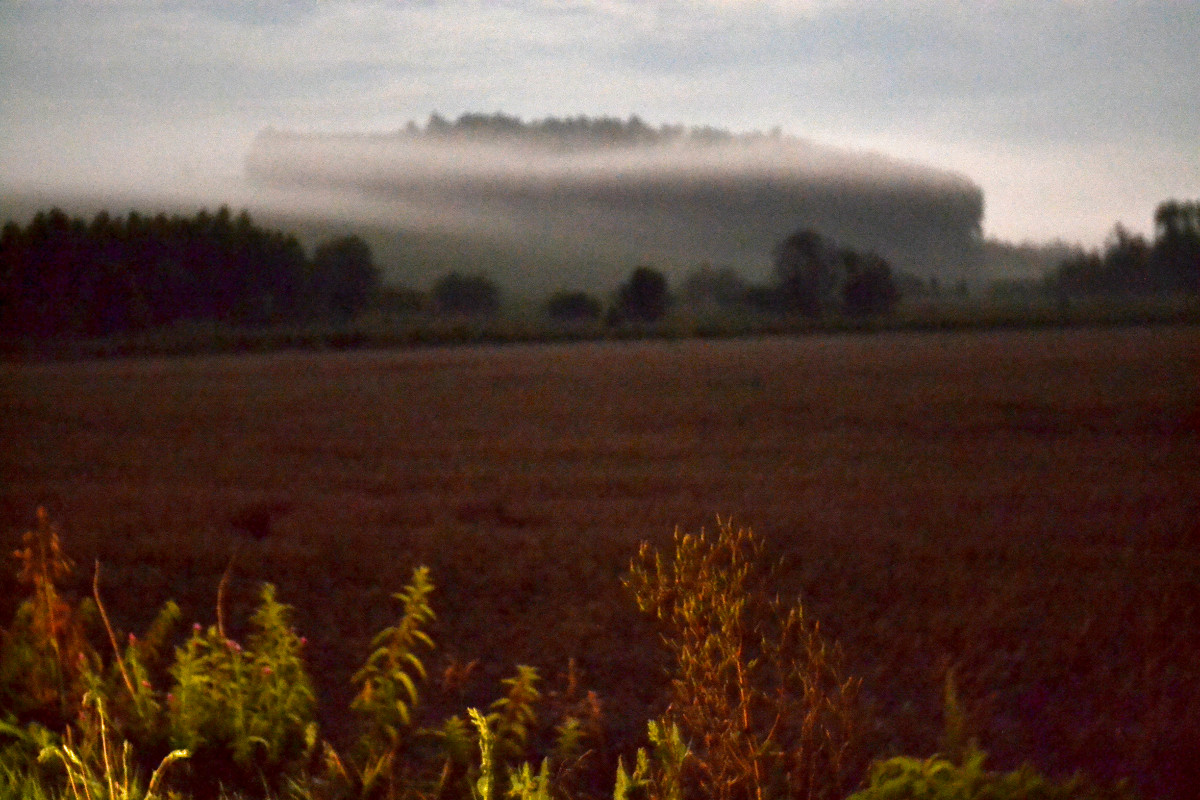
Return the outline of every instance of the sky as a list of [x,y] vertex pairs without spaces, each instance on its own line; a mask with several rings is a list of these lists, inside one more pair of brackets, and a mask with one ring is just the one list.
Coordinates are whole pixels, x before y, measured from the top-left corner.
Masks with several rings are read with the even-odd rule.
[[674,0],[522,0],[219,2],[0,0],[0,190],[178,193],[203,200],[244,202],[243,161],[255,133],[265,127],[311,131],[386,131],[439,114],[501,111],[533,120],[551,116],[638,116],[650,124],[710,125],[739,132],[776,129],[826,145],[876,152],[962,173],[985,190],[984,234],[1015,242],[1060,240],[1099,246],[1116,223],[1148,234],[1154,206],[1165,198],[1200,198],[1200,1],[1034,0],[941,2],[937,0]]

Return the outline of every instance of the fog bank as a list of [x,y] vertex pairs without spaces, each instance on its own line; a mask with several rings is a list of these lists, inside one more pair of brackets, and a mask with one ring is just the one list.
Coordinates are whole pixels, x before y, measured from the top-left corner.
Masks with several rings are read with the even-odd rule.
[[256,187],[293,193],[296,202],[325,196],[345,213],[414,234],[433,231],[464,240],[486,240],[490,247],[526,249],[532,246],[542,252],[528,259],[528,269],[566,268],[581,260],[614,274],[637,263],[653,263],[671,272],[705,263],[728,265],[756,274],[768,269],[774,247],[791,232],[807,226],[854,247],[879,251],[899,268],[920,274],[958,277],[971,272],[977,259],[983,211],[982,190],[963,176],[873,154],[836,149],[781,135],[729,135],[707,130],[682,135],[664,128],[636,138],[624,135],[641,123],[632,120],[606,143],[541,136],[546,122],[498,135],[462,130],[462,119],[447,131],[415,128],[387,135],[303,134],[267,130],[257,135],[247,159],[247,174]]

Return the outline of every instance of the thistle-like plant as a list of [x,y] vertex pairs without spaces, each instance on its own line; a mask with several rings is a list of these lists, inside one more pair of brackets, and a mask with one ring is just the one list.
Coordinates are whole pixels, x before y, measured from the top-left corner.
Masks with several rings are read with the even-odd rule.
[[92,691],[111,699],[124,736],[136,739],[140,744],[158,748],[167,738],[161,695],[154,687],[169,640],[181,616],[180,608],[171,600],[162,606],[146,633],[140,638],[130,632],[123,649],[106,612],[100,593],[100,566],[97,561],[93,579],[93,597],[112,647],[113,659],[106,682],[93,681]]
[[62,596],[59,586],[73,571],[74,564],[63,552],[59,528],[50,519],[44,508],[38,508],[35,527],[22,536],[22,547],[13,553],[19,562],[18,582],[28,587],[31,596],[20,604],[10,629],[0,637],[0,701],[23,721],[33,720],[59,729],[75,714],[89,685],[101,668],[100,657],[89,641],[87,631],[95,617],[95,606],[87,599],[73,605]]

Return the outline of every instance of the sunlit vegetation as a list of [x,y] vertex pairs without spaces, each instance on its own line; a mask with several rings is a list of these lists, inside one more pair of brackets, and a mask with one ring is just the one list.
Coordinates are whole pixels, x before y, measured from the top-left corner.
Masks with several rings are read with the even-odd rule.
[[[274,586],[265,583],[244,644],[227,631],[221,586],[213,626],[194,625],[167,667],[151,670],[180,615],[174,603],[166,603],[145,639],[117,634],[104,611],[97,563],[91,600],[75,603],[59,589],[71,571],[57,528],[42,509],[17,554],[25,594],[10,630],[0,629],[0,693],[13,703],[0,719],[0,792],[3,796],[114,800],[150,800],[155,797],[460,798],[467,800],[563,798],[767,800],[771,798],[842,798],[863,780],[867,718],[858,703],[859,680],[841,675],[838,652],[799,603],[783,604],[763,582],[763,546],[753,533],[718,519],[715,533],[680,534],[666,554],[644,543],[625,581],[639,608],[658,620],[671,664],[670,705],[647,725],[647,746],[618,757],[615,767],[605,759],[603,720],[598,699],[590,692],[581,701],[574,676],[563,692],[544,693],[537,668],[521,664],[490,706],[427,722],[419,705],[430,676],[424,662],[437,645],[428,632],[435,617],[430,570],[419,567],[400,593],[398,621],[375,636],[369,656],[352,680],[357,692],[350,706],[360,720],[357,743],[342,751],[320,735],[303,652],[306,640],[294,630],[291,609],[276,600]],[[893,757],[872,767],[869,786],[855,798],[1133,798],[1124,783],[1108,789],[1077,776],[1058,784],[1028,766],[1009,776],[982,771],[982,754],[973,745],[960,762]],[[99,610],[107,638],[79,622],[84,602]]]

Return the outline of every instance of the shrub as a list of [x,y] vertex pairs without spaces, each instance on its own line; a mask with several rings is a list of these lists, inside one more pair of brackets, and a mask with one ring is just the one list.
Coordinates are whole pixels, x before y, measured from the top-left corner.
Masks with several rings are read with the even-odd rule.
[[559,322],[574,322],[595,321],[599,319],[602,313],[602,306],[599,300],[584,292],[578,291],[562,291],[554,294],[546,301],[546,313],[552,319]]
[[439,279],[433,287],[432,296],[437,310],[443,313],[467,316],[484,316],[493,314],[499,309],[500,299],[500,290],[485,274],[465,275],[456,272],[452,272]]
[[730,800],[781,795],[810,798],[841,798],[857,778],[861,766],[857,698],[859,681],[841,677],[839,651],[825,642],[816,623],[807,618],[799,601],[788,607],[759,589],[762,544],[750,531],[719,520],[715,536],[675,534],[673,553],[668,560],[644,543],[627,581],[641,611],[654,615],[664,627],[664,640],[674,659],[669,710],[664,724],[677,727],[692,747],[685,782],[698,796]]
[[277,602],[273,585],[262,586],[260,606],[251,618],[252,631],[245,647],[224,635],[217,625],[204,630],[197,623],[184,647],[176,649],[176,664],[171,670],[176,682],[168,701],[173,744],[216,761],[226,752],[236,766],[246,770],[255,767],[279,770],[303,757],[316,744],[315,696],[301,657],[304,641],[291,629],[289,607]]

